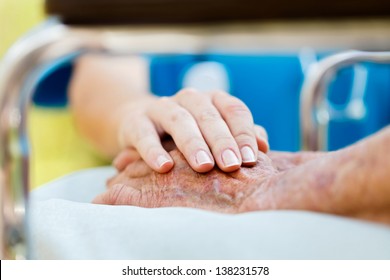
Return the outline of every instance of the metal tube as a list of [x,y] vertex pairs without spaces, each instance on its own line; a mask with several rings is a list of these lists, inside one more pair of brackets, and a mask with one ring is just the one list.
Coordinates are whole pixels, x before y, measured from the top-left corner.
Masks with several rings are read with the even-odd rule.
[[300,100],[300,114],[301,138],[302,150],[326,150],[327,131],[329,120],[329,113],[324,106],[326,89],[331,79],[341,68],[361,62],[390,63],[390,52],[376,52],[354,51],[348,51],[330,56],[312,65],[309,69],[301,91]]
[[[26,124],[28,107],[34,86],[38,77],[37,68],[45,65],[48,61],[52,61],[72,52],[81,50],[83,46],[78,43],[68,36],[68,28],[54,21],[50,21],[17,42],[11,49],[2,62],[0,73],[0,162],[1,169],[0,174],[1,193],[0,206],[0,231],[1,243],[0,254],[1,258],[22,259],[28,257],[27,250],[27,236],[26,218],[28,207],[29,177],[29,150]],[[61,45],[57,44],[61,41]]]
[[[0,207],[0,259],[21,259],[28,258],[28,218],[29,168],[29,144],[26,126],[27,120],[27,110],[35,87],[43,70],[55,61],[71,54],[86,52],[107,52],[133,54],[145,53],[145,51],[164,53],[196,52],[202,49],[199,45],[199,37],[183,33],[170,31],[157,36],[155,30],[145,35],[134,33],[135,41],[121,40],[130,37],[123,34],[123,30],[119,30],[114,34],[102,29],[88,30],[67,27],[56,20],[49,21],[20,40],[12,47],[3,60],[0,69]],[[182,40],[184,44],[171,44],[172,40]],[[166,46],[156,43],[157,42],[170,43]],[[129,47],[123,49],[123,43]]]

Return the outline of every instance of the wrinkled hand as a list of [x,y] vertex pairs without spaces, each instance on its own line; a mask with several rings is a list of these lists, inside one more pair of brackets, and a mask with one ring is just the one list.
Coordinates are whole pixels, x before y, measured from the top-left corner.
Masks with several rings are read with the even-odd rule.
[[202,174],[193,171],[179,151],[174,149],[170,153],[177,163],[171,172],[162,175],[153,171],[140,159],[124,168],[108,182],[108,190],[96,198],[94,203],[132,205],[146,207],[181,206],[199,208],[227,213],[236,213],[259,210],[278,209],[303,210],[334,214],[380,222],[390,224],[390,195],[389,174],[390,158],[384,155],[389,155],[390,127],[349,147],[334,152],[320,153],[290,153],[270,152],[266,154],[259,153],[256,165],[251,168],[243,167],[232,173],[224,173],[216,167],[208,173]]
[[109,180],[107,191],[96,198],[94,203],[118,205],[132,205],[144,207],[162,207],[177,206],[199,208],[228,213],[235,213],[265,209],[272,209],[282,207],[280,199],[274,191],[278,191],[272,188],[274,179],[284,172],[321,155],[316,153],[303,153],[297,154],[272,152],[268,155],[259,153],[256,165],[250,168],[243,167],[234,172],[226,173],[217,168],[205,174],[201,174],[193,171],[181,153],[177,150],[172,150],[170,154],[176,163],[170,173],[162,174],[155,172],[143,161],[139,160],[129,165],[113,178]]

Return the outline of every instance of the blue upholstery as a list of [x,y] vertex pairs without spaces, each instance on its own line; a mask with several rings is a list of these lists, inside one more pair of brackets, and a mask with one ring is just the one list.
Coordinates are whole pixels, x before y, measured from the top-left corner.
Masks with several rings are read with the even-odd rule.
[[[201,55],[162,55],[150,57],[151,65],[150,71],[151,89],[156,95],[165,96],[174,94],[181,88],[183,76],[190,66],[202,61],[214,61],[223,64],[229,76],[231,93],[244,101],[252,111],[256,123],[263,125],[269,133],[271,148],[277,150],[295,151],[300,149],[299,132],[299,95],[304,77],[299,59],[297,54],[271,54],[245,55],[209,53]],[[390,122],[390,65],[384,65],[364,64],[363,66],[368,72],[364,101],[366,105],[366,115],[360,119],[337,118],[331,121],[329,132],[329,149],[332,150],[340,148],[352,143],[378,130]],[[72,68],[72,62],[68,60],[53,66],[52,71],[39,83],[33,98],[34,103],[41,106],[65,106],[67,86],[71,76]],[[351,89],[354,78],[353,68],[349,68],[340,72],[330,86],[328,94],[330,105],[341,110],[349,103]],[[58,93],[53,96],[52,91]]]

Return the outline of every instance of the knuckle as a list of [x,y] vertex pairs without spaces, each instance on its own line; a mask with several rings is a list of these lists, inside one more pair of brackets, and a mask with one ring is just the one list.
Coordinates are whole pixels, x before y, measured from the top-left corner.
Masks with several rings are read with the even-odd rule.
[[189,112],[183,108],[178,108],[174,110],[171,111],[169,115],[169,122],[174,123],[176,123],[180,121],[187,120],[190,118],[191,118],[191,116]]
[[201,147],[203,146],[202,143],[203,142],[201,138],[197,137],[187,137],[183,142],[182,147],[183,151],[187,154],[191,153],[197,147]]
[[229,115],[238,116],[242,116],[247,117],[251,116],[251,114],[247,106],[242,102],[237,100],[234,100],[227,103],[225,109],[227,114]]
[[206,109],[199,113],[198,120],[201,122],[214,122],[221,119],[221,117],[219,113],[215,110]]
[[147,139],[142,140],[144,141],[139,142],[137,146],[136,147],[142,158],[144,160],[149,164],[152,161],[159,155],[165,153],[165,151],[159,142],[155,142]]
[[160,154],[164,153],[165,151],[161,146],[148,142],[150,143],[145,143],[143,147],[143,151],[145,151],[145,160],[149,160],[154,159]]
[[234,136],[237,142],[244,142],[246,143],[250,141],[250,142],[254,142],[255,136],[253,132],[249,129],[245,129],[237,132]]
[[176,94],[176,97],[180,99],[184,98],[188,98],[192,96],[196,97],[200,95],[200,92],[197,90],[193,88],[185,88],[181,90]]
[[114,204],[118,204],[120,203],[120,199],[122,194],[125,187],[125,185],[123,184],[114,184],[110,189],[108,195],[108,203],[114,205]]
[[232,144],[234,141],[234,140],[231,136],[219,134],[220,135],[216,135],[214,139],[214,145],[222,147],[228,146],[232,146]]

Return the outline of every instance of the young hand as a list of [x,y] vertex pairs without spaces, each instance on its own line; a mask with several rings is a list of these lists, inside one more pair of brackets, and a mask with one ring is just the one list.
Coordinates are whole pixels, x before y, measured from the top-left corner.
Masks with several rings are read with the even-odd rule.
[[268,148],[267,134],[263,128],[254,124],[251,112],[242,101],[224,92],[219,91],[208,93],[199,92],[194,89],[183,89],[172,97],[156,98],[152,97],[126,105],[122,113],[123,117],[119,131],[119,141],[126,150],[119,155],[113,163],[120,170],[128,164],[140,157],[154,170],[161,173],[171,170],[175,162],[163,146],[162,140],[169,135],[194,171],[199,172],[209,172],[216,164],[223,172],[231,172],[236,170],[241,166],[253,166],[256,162],[258,151],[267,152]]

